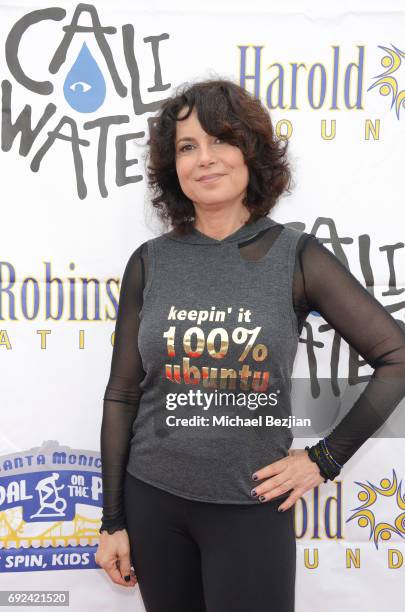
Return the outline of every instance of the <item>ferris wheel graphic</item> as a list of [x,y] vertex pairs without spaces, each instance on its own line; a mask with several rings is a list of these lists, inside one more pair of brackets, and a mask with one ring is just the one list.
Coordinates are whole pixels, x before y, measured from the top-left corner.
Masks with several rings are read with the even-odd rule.
[[62,484],[58,487],[56,483],[60,476],[60,474],[54,471],[51,476],[39,480],[35,487],[38,492],[39,498],[39,510],[34,514],[30,515],[30,518],[45,517],[55,518],[63,516],[67,505],[66,500],[57,493],[66,486]]

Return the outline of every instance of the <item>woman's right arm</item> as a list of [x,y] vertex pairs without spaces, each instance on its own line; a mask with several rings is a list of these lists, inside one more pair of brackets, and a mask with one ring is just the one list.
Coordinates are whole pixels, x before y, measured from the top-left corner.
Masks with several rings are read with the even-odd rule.
[[[103,531],[111,535],[118,531],[127,538],[126,532],[120,532],[126,528],[123,498],[123,489],[125,473],[128,460],[133,423],[136,417],[141,394],[140,383],[145,375],[138,347],[139,312],[142,306],[142,301],[145,271],[142,255],[145,251],[146,243],[142,243],[132,254],[126,266],[121,285],[115,332],[110,374],[103,400],[103,412],[100,441],[102,469],[103,503],[102,523],[100,529],[101,536],[96,562],[110,573],[111,578],[116,575],[115,582],[122,584],[121,578],[116,573],[115,562],[111,557],[111,547],[105,543],[112,541]],[[121,543],[122,557],[125,557],[125,566],[129,563],[129,555]],[[121,575],[128,571],[129,567],[122,567],[124,559],[120,557]],[[104,565],[113,566],[113,574]]]

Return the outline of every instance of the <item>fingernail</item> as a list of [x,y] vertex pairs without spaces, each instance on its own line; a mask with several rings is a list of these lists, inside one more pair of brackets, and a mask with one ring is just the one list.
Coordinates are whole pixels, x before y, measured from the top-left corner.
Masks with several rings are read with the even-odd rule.
[[264,501],[266,499],[264,495],[261,495],[259,498],[260,501]]
[[252,478],[255,482],[258,478],[256,474],[253,474]]
[[124,580],[127,582],[131,581],[130,580],[130,575],[126,575],[125,577],[124,575]]
[[254,488],[251,492],[251,494],[253,497],[257,496],[257,493],[255,489]]
[[284,512],[285,509],[283,508],[278,508],[278,512]]

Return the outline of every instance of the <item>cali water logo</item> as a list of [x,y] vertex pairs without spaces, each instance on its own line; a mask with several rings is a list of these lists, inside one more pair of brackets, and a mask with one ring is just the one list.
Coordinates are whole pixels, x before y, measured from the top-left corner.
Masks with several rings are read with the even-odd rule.
[[[135,140],[145,137],[144,129],[116,134],[122,124],[132,123],[139,116],[157,111],[166,98],[155,99],[157,94],[170,89],[171,83],[164,82],[161,64],[161,55],[170,34],[159,30],[141,38],[150,56],[146,69],[135,54],[135,30],[131,23],[122,25],[120,29],[101,22],[95,6],[88,4],[77,4],[69,24],[59,25],[68,12],[59,6],[40,9],[24,14],[11,28],[6,38],[4,62],[13,80],[4,79],[1,83],[2,125],[1,143],[3,151],[9,152],[20,135],[18,154],[25,157],[35,148],[29,167],[34,172],[38,172],[44,158],[54,154],[54,145],[67,149],[68,163],[75,172],[77,193],[81,200],[88,195],[84,172],[97,177],[99,191],[102,197],[108,197],[106,168],[115,168],[113,179],[118,187],[144,180],[142,174],[128,173],[128,167],[138,165],[138,159],[129,155],[128,150]],[[57,29],[60,36],[56,49],[50,48],[47,39],[37,41],[45,24],[50,28]],[[29,72],[32,62],[27,62],[26,54],[35,54],[40,43],[42,52],[39,57],[49,57],[49,63],[35,65],[36,73]],[[88,121],[82,122],[84,114],[95,113],[104,105],[108,87],[111,103],[103,116],[95,115]],[[128,114],[114,113],[113,103],[119,98],[128,99]],[[31,107],[28,103],[21,109],[17,105],[26,92],[30,93]],[[63,94],[58,83],[48,76],[55,75],[60,71],[63,77]],[[77,35],[80,41],[80,53],[72,52]],[[117,53],[122,53],[121,71],[116,64]],[[154,97],[152,101],[144,102],[144,90]],[[95,157],[97,165],[96,171],[88,167]],[[64,113],[65,101],[74,112]],[[18,84],[16,102],[13,98],[14,84]],[[84,12],[87,25],[78,24]],[[60,178],[71,175],[62,169]],[[148,125],[155,120],[152,116],[147,118]],[[94,57],[98,49],[100,58],[96,61]],[[57,36],[51,35],[49,41],[57,40]],[[57,118],[59,104],[63,110]],[[142,28],[140,22],[137,27],[138,33]],[[95,148],[95,155],[88,148]],[[87,153],[89,161],[83,159]],[[38,117],[35,125],[33,117]]]
[[391,92],[391,110],[395,103],[395,110],[398,120],[401,107],[405,107],[405,90],[400,90],[394,73],[398,71],[402,63],[402,58],[405,58],[405,53],[393,45],[391,45],[392,49],[379,44],[379,48],[387,53],[381,58],[381,64],[386,70],[382,73],[372,77],[378,80],[366,90],[368,91],[378,86],[379,92],[382,96],[388,96]]
[[[401,487],[402,481],[398,483],[395,470],[393,470],[392,482],[387,478],[383,478],[380,482],[380,486],[377,486],[367,481],[367,484],[355,482],[364,489],[358,493],[358,499],[363,503],[358,507],[353,509],[354,513],[346,522],[357,519],[358,525],[363,528],[369,526],[370,530],[370,535],[369,539],[373,538],[377,550],[379,540],[390,540],[393,533],[403,537],[405,534],[405,496],[401,492]],[[376,503],[378,499],[382,500],[392,498],[395,502],[399,512],[392,522],[380,521],[377,520],[372,507]]]
[[94,112],[103,104],[106,93],[106,85],[102,73],[90,52],[85,42],[84,43],[76,61],[73,65],[66,78],[64,85],[64,90],[65,98],[72,108],[80,112]]

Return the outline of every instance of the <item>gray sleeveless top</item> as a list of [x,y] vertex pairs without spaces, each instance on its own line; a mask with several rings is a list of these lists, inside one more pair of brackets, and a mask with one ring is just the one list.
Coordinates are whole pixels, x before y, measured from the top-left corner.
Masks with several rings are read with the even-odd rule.
[[[223,240],[214,239],[194,229],[188,236],[178,236],[172,231],[147,241],[149,268],[140,317],[138,345],[146,375],[140,385],[142,391],[137,416],[134,420],[127,471],[141,480],[185,498],[220,503],[258,504],[251,496],[252,475],[255,471],[287,455],[293,438],[290,427],[286,423],[291,412],[290,399],[291,377],[299,336],[292,298],[292,287],[296,245],[303,232],[285,226],[268,252],[258,261],[247,261],[239,252],[238,241],[248,238],[277,222],[265,216],[252,224],[245,225]],[[288,491],[276,499],[288,497]]]

